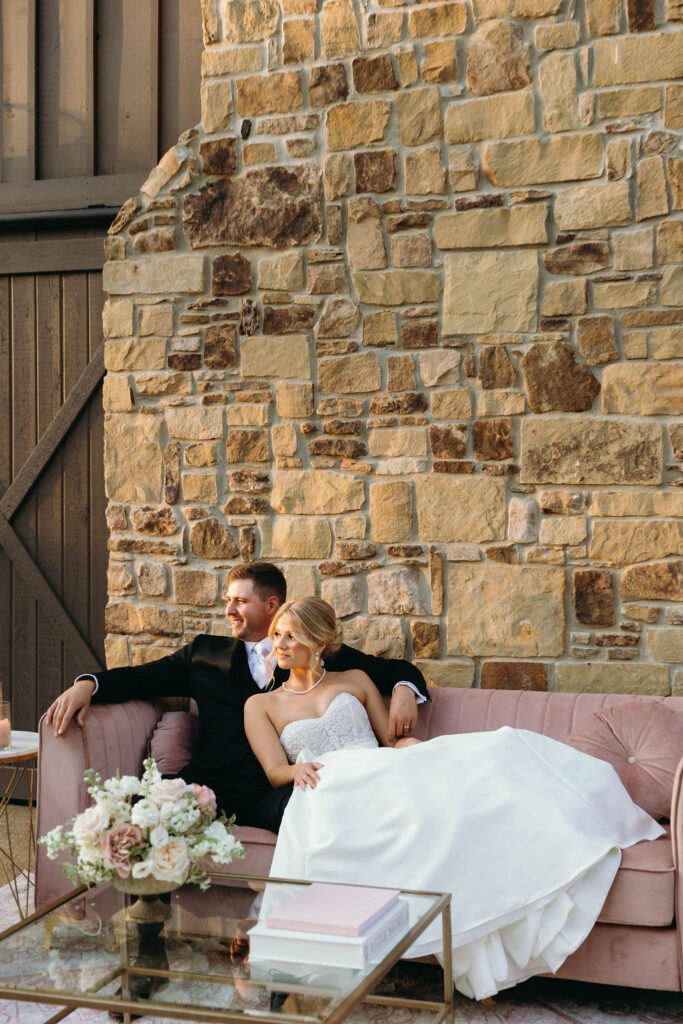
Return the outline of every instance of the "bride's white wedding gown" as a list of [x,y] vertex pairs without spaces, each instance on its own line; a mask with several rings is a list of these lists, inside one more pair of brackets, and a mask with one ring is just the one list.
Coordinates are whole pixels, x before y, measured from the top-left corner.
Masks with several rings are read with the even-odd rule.
[[[451,892],[455,984],[466,995],[481,999],[540,972],[555,971],[592,929],[620,864],[621,848],[662,835],[664,830],[631,800],[611,765],[537,733],[505,727],[496,731],[446,736],[401,749],[379,748],[363,706],[353,695],[343,692],[335,697],[322,717],[289,722],[280,738],[290,760],[316,760],[324,763],[316,789],[296,788],[286,809],[271,868],[271,876]],[[441,927],[438,919],[408,952],[413,957],[442,951]]]

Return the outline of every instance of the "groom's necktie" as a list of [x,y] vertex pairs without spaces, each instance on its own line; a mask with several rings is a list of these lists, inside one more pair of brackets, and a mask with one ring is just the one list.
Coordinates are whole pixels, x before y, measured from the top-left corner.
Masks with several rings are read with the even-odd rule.
[[[262,689],[266,686],[270,679],[273,671],[266,661],[265,655],[270,653],[270,643],[261,641],[255,644],[252,649],[253,663],[251,667],[251,674],[258,686]],[[262,649],[262,644],[265,649]]]

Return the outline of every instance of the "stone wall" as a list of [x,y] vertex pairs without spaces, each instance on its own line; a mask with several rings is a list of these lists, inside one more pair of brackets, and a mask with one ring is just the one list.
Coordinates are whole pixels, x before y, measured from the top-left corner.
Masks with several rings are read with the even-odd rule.
[[111,666],[157,658],[202,631],[226,632],[222,594],[227,570],[242,559],[269,558],[285,567],[293,595],[319,592],[344,616],[347,637],[374,651],[414,658],[433,682],[443,685],[683,694],[683,479],[683,312],[683,84],[682,0],[482,0],[414,4],[383,0],[204,0],[202,126],[185,134],[123,208],[107,239],[105,409],[110,563],[107,654]]

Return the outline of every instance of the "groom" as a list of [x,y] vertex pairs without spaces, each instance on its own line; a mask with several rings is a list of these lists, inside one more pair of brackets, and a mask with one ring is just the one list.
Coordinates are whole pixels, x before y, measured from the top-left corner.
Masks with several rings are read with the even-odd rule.
[[[263,561],[235,566],[228,575],[226,614],[232,630],[232,638],[202,634],[172,655],[144,665],[114,669],[81,676],[49,707],[46,718],[57,736],[62,735],[75,715],[78,725],[84,723],[90,703],[115,703],[135,699],[154,699],[170,696],[194,697],[198,707],[200,727],[199,743],[191,761],[180,773],[186,781],[209,785],[216,793],[218,806],[235,815],[238,823],[277,831],[292,789],[291,785],[273,789],[249,746],[243,726],[244,701],[267,685],[272,672],[265,660],[271,649],[268,629],[277,610],[286,598],[286,579],[276,566]],[[390,718],[390,738],[409,734],[416,722],[416,703],[427,699],[425,680],[417,668],[402,660],[377,658],[344,645],[326,661],[326,667],[333,672],[359,668],[367,673],[384,695],[391,695]],[[273,680],[278,685],[287,674],[276,668]]]

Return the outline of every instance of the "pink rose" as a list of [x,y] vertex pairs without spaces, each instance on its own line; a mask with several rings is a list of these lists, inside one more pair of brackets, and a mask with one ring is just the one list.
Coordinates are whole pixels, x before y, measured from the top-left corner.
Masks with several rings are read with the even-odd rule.
[[185,881],[190,865],[189,856],[186,841],[180,837],[171,837],[165,845],[152,847],[150,856],[153,862],[152,874],[157,879],[181,884]]
[[180,779],[166,779],[156,783],[150,788],[149,797],[159,806],[169,803],[175,803],[179,801],[190,788],[184,780]]
[[214,820],[217,810],[217,802],[213,790],[206,786],[201,786],[196,783],[191,784],[199,807],[203,814]]
[[107,867],[116,871],[119,877],[125,878],[129,876],[131,869],[129,858],[132,848],[140,845],[142,837],[141,831],[138,827],[128,824],[122,823],[115,826],[104,835],[104,859]]

